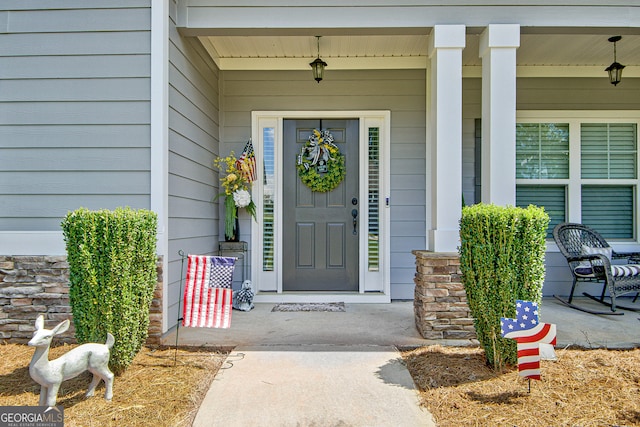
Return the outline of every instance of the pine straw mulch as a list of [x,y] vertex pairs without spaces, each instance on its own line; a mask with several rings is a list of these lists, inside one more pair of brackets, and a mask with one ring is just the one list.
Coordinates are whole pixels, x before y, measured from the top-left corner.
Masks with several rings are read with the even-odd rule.
[[[438,426],[595,426],[640,425],[640,349],[627,350],[583,349],[556,349],[558,361],[542,361],[542,381],[531,381],[531,393],[528,392],[528,381],[520,378],[515,367],[501,373],[495,372],[486,366],[483,349],[471,347],[445,347],[436,345],[401,352],[406,364],[420,392],[421,403],[433,414]],[[121,375],[115,378],[113,402],[103,400],[104,384],[100,383],[94,397],[85,400],[84,395],[90,381],[90,374],[86,373],[74,379],[63,382],[57,404],[64,406],[65,426],[190,426],[209,385],[225,360],[226,355],[223,351],[205,348],[178,348],[176,365],[174,365],[174,348],[143,347],[131,366]],[[28,368],[34,349],[25,345],[0,344],[0,406],[38,405],[39,387],[29,376]],[[51,348],[50,360],[59,356],[74,346],[65,345]]]
[[519,378],[517,368],[510,368],[501,373],[495,372],[487,367],[483,350],[479,348],[445,347],[436,345],[405,351],[401,354],[420,392],[421,404],[432,413],[438,426],[623,426],[640,425],[640,349],[627,350],[583,349],[556,349],[557,361],[541,361],[542,381],[531,380],[531,393],[528,392],[528,380]]
[[[176,362],[174,367],[174,348],[155,348],[145,346],[135,358],[131,366],[114,380],[113,390],[114,396],[111,402],[104,400],[104,382],[100,383],[93,398],[85,399],[84,395],[91,380],[91,374],[86,372],[78,377],[63,382],[58,394],[57,405],[64,406],[64,425],[68,427],[77,426],[128,426],[133,427],[152,426],[190,426],[201,402],[213,379],[227,356],[224,352],[207,348],[178,348]],[[17,344],[0,344],[0,406],[38,406],[40,386],[30,378],[28,366],[34,352],[34,347]],[[63,345],[51,348],[49,357],[51,361],[75,346]]]

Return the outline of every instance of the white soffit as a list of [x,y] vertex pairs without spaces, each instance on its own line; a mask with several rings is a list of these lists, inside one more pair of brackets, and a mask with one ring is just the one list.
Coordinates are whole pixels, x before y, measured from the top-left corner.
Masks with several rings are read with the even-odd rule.
[[[521,44],[517,52],[518,76],[601,76],[605,69],[613,60],[613,44],[607,41],[609,36],[599,30],[599,34],[521,34]],[[329,64],[327,68],[333,70],[362,69],[424,69],[427,65],[428,35],[329,35],[320,38],[320,57]],[[201,36],[200,40],[221,70],[306,70],[317,55],[317,39],[312,36]],[[628,77],[640,77],[640,35],[626,33],[617,45],[617,61],[627,66],[624,74]],[[463,52],[464,76],[479,76],[481,61],[478,55],[479,34],[468,34]]]

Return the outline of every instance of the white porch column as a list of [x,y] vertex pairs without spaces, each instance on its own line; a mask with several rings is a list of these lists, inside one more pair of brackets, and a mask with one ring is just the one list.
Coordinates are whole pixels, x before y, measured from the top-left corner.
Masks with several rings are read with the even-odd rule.
[[482,154],[481,199],[483,203],[492,203],[498,205],[515,205],[515,162],[516,80],[516,51],[520,44],[520,26],[516,24],[495,24],[487,27],[482,34],[480,40],[479,54],[482,59]]
[[151,174],[150,193],[150,209],[158,214],[157,253],[163,257],[163,299],[162,333],[168,330],[168,282],[169,263],[168,248],[168,219],[169,215],[168,202],[168,137],[169,122],[168,118],[169,68],[169,2],[162,0],[153,0],[151,12],[151,123],[150,155]]
[[461,214],[462,186],[462,50],[465,46],[465,25],[435,25],[430,38],[429,55],[430,72],[427,78],[427,156],[431,171],[430,189],[431,199],[427,199],[431,209],[431,228],[429,232],[429,250],[436,252],[456,252],[459,245],[459,221]]

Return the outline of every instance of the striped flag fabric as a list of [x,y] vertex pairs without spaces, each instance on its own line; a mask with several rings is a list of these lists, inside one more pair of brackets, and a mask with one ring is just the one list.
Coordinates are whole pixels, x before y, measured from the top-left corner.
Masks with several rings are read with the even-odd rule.
[[516,302],[516,319],[508,318],[501,318],[501,333],[504,338],[514,339],[517,343],[517,351],[519,375],[525,378],[541,380],[540,365],[540,344],[545,344],[556,345],[556,325],[540,322],[538,318],[538,304],[534,302],[518,300]]
[[236,169],[242,172],[249,182],[252,182],[256,180],[256,162],[254,150],[251,139],[250,138],[245,146],[241,155],[236,162]]
[[183,326],[190,327],[229,328],[231,323],[232,303],[232,278],[235,265],[235,258],[214,256],[188,255],[186,282],[183,298]]

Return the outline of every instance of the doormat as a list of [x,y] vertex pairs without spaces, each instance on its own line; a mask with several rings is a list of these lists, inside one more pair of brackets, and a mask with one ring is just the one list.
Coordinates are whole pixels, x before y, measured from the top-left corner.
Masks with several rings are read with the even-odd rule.
[[274,312],[344,312],[346,311],[344,302],[339,302],[335,303],[283,303],[275,305],[271,311]]

